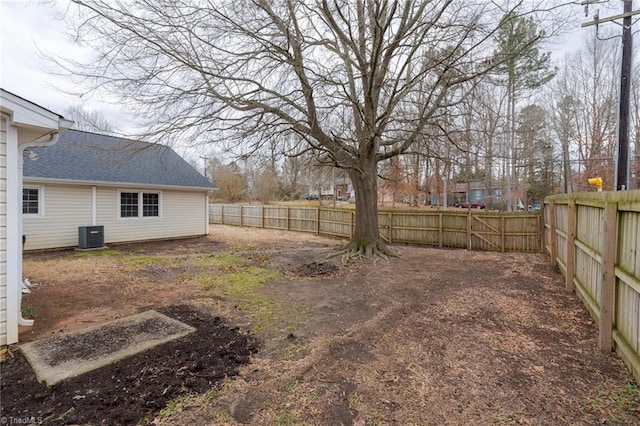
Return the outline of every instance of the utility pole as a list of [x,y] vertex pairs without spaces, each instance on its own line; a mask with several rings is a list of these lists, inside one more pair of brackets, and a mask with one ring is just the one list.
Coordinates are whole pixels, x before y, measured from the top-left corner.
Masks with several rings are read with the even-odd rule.
[[211,157],[207,157],[206,155],[204,156],[199,156],[201,157],[199,158],[204,160],[204,177],[208,179],[207,175],[208,161],[212,159]]
[[[633,38],[632,29],[632,16],[640,14],[640,10],[633,11],[633,0],[623,0],[624,5],[624,9],[622,14],[600,19],[596,14],[593,21],[582,24],[582,27],[596,25],[596,27],[601,23],[610,22],[622,18],[622,51],[620,85],[618,119],[618,145],[616,161],[615,190],[624,190],[629,189],[629,179],[630,159],[629,152],[630,130],[631,69],[632,61],[632,42]],[[588,5],[597,2],[593,0],[589,0],[581,2],[585,7],[585,11],[588,11]]]
[[631,15],[633,4],[633,0],[624,0],[624,12],[622,36],[622,59],[620,85],[620,100],[618,124],[618,155],[616,163],[616,190],[622,190],[629,189],[629,179],[630,161],[629,151],[630,129],[630,99],[631,85],[632,45],[633,38],[632,29],[632,20]]

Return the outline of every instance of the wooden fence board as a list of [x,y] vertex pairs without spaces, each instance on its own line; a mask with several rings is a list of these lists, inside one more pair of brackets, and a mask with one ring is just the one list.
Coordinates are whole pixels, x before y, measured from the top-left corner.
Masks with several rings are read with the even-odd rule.
[[318,213],[320,222],[318,228],[318,233],[321,234],[342,237],[349,237],[351,230],[351,212],[347,210],[331,209],[319,209]]
[[[629,367],[638,381],[640,380],[640,190],[627,191],[554,195],[545,199],[544,226],[545,236],[553,240],[547,240],[545,250],[552,254],[552,263],[559,263],[566,253],[575,255],[575,265],[564,268],[566,280],[574,283],[576,293],[583,302],[599,327],[599,341],[602,351],[609,351],[613,346]],[[565,232],[573,219],[571,214],[575,215],[575,235],[571,239],[571,232]],[[576,207],[568,208],[565,216],[564,205]]]
[[568,205],[567,216],[568,214],[567,223],[566,247],[563,248],[566,253],[565,281],[565,289],[568,293],[572,293],[574,290],[573,279],[575,275],[575,264],[576,260],[575,247],[576,225],[577,209],[575,201],[571,200]]
[[600,280],[599,287],[600,320],[599,327],[599,343],[600,347],[603,352],[610,352],[613,348],[613,325],[615,314],[615,304],[616,282],[617,278],[615,274],[616,264],[617,235],[618,227],[618,207],[617,203],[611,202],[606,202],[604,208],[603,244],[601,252],[603,258],[601,267],[602,273]]
[[263,214],[261,206],[242,206],[242,216],[243,226],[256,227],[262,227],[262,220]]
[[[402,211],[380,210],[378,216],[380,236],[386,241],[392,243],[403,243],[455,248],[465,248],[477,250],[535,252],[541,251],[541,231],[542,223],[538,214],[515,214],[474,211]],[[353,235],[355,223],[355,212],[349,209],[259,205],[246,206],[213,204],[210,208],[210,222],[215,223],[309,232],[325,235],[349,238]]]
[[567,252],[566,247],[567,241],[568,219],[568,204],[561,204],[557,203],[555,207],[555,218],[556,222],[555,225],[556,233],[555,237],[556,241],[556,255],[559,261],[564,265],[566,265],[567,257],[566,259]]
[[472,247],[476,247],[480,250],[489,251],[502,251],[503,247],[503,232],[504,222],[501,217],[489,216],[483,217],[475,215],[470,215],[471,225],[471,243]]
[[575,270],[575,278],[580,284],[582,289],[587,292],[588,296],[590,297],[598,303],[599,288],[598,284],[601,274],[601,262],[600,262],[592,256],[592,253],[587,246],[576,244],[575,259],[576,257]]
[[553,222],[550,217],[552,213],[551,207],[551,203],[545,203],[543,205],[544,237],[544,241],[545,245],[544,250],[551,255],[551,245],[550,247],[552,237],[551,232],[551,225]]
[[417,214],[410,212],[382,212],[379,216],[379,222],[382,224],[381,229],[385,229],[390,238],[386,239],[391,242],[398,242],[431,245],[438,245],[439,227],[438,229],[439,219],[437,213],[421,214]]
[[620,215],[620,234],[623,238],[620,239],[619,261],[619,266],[623,269],[633,274],[640,271],[640,256],[637,255],[640,248],[639,240],[640,236],[638,235],[640,222],[639,214],[634,212],[622,212]]
[[289,215],[289,230],[303,232],[311,232],[315,233],[317,230],[317,213],[315,208],[292,208],[288,207]]
[[549,205],[549,212],[550,230],[549,249],[551,260],[552,265],[557,265],[557,246],[556,225],[557,221],[556,210],[556,205],[554,201],[551,201]]
[[264,219],[263,223],[265,228],[276,229],[280,229],[287,230],[287,224],[286,207],[276,206],[264,206]]

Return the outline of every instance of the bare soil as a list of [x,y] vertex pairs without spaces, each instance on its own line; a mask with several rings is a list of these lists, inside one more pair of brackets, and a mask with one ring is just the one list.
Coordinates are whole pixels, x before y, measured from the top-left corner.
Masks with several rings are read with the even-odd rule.
[[23,299],[23,307],[37,315],[35,326],[20,330],[23,343],[153,308],[199,329],[195,334],[49,388],[39,384],[17,350],[2,363],[2,416],[9,418],[38,417],[50,424],[254,424],[372,425],[377,424],[640,424],[640,390],[616,354],[601,354],[597,346],[597,329],[576,297],[565,293],[562,276],[549,265],[545,255],[492,253],[399,246],[402,257],[388,261],[361,260],[343,266],[337,258],[326,258],[344,242],[310,235],[213,225],[209,238],[115,246],[102,254],[69,252],[38,253],[25,255],[25,275],[41,286]]

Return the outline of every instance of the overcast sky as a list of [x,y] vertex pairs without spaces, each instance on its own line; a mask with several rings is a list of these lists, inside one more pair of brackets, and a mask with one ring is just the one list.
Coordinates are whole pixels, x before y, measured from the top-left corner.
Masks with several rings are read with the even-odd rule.
[[83,53],[65,38],[66,26],[61,19],[69,0],[0,0],[0,87],[59,114],[64,115],[66,109],[71,105],[81,106],[91,111],[98,110],[117,127],[123,130],[127,127],[123,122],[128,119],[117,106],[95,98],[80,98],[64,92],[73,90],[68,78],[56,76],[53,65],[41,56],[40,51],[56,55],[78,55]]
[[[67,40],[64,35],[66,28],[61,19],[69,0],[0,0],[0,25],[1,29],[0,58],[0,87],[57,113],[64,115],[65,110],[72,105],[79,105],[91,111],[98,110],[119,129],[126,131],[128,118],[117,106],[96,98],[83,99],[64,93],[65,89],[72,89],[68,79],[53,74],[53,65],[39,55],[38,50],[57,55],[82,55],[81,51]],[[571,35],[567,36],[553,44],[554,58],[559,61],[565,53],[577,50],[581,45],[580,41],[586,30],[579,30],[579,22],[586,20],[580,7],[576,6],[576,31]]]

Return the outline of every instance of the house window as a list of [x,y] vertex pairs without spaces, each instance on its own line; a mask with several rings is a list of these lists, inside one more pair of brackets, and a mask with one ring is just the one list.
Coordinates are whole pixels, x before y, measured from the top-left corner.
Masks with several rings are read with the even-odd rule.
[[39,187],[23,187],[22,210],[23,214],[30,215],[41,215],[42,211],[41,206],[41,192]]
[[147,218],[160,217],[160,193],[156,192],[129,192],[121,191],[120,194],[119,204],[120,218],[138,218],[143,217]]
[[120,192],[120,217],[124,218],[133,217],[138,217],[138,193],[126,192]]
[[143,203],[143,217],[159,217],[159,193],[142,193]]

